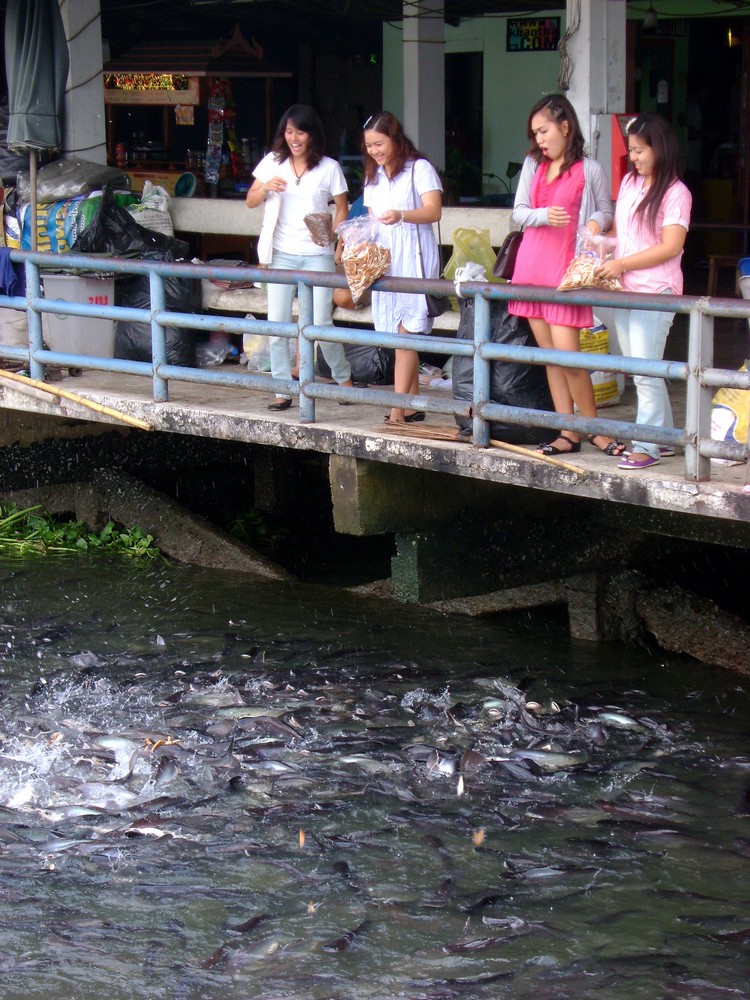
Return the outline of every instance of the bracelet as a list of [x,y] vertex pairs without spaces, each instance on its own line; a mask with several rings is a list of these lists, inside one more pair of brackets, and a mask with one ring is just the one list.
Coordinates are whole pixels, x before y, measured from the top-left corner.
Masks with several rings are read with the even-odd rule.
[[400,221],[402,225],[405,221],[405,214],[403,210],[401,210],[400,215]]

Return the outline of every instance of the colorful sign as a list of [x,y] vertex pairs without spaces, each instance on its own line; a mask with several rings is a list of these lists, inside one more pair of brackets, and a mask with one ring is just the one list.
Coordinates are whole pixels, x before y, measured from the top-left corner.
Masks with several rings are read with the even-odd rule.
[[533,52],[556,51],[560,40],[560,33],[561,19],[557,17],[527,17],[523,18],[509,18],[507,22],[507,29],[506,52]]

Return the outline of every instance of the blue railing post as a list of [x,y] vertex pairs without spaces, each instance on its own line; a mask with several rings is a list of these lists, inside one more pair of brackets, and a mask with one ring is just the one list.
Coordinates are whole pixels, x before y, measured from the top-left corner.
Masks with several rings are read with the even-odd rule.
[[152,353],[154,400],[160,402],[168,402],[168,381],[159,375],[160,368],[167,364],[166,339],[166,331],[164,326],[157,321],[156,315],[165,311],[166,305],[164,278],[157,270],[151,270],[149,276],[151,309]]
[[490,438],[490,425],[481,415],[482,405],[490,400],[490,362],[481,355],[482,345],[490,342],[490,302],[479,293],[474,299],[474,344],[473,369],[473,442],[475,447],[485,448],[489,446]]
[[[43,326],[41,313],[29,306],[27,312],[27,317],[29,332],[29,342],[31,355],[29,369],[31,377],[38,380],[44,380],[45,366],[34,359],[35,352],[43,350]],[[27,260],[25,264],[26,278],[26,291],[27,303],[33,298],[41,297],[41,291],[40,270],[37,264]]]
[[685,461],[685,477],[693,481],[705,481],[710,479],[711,470],[709,458],[700,455],[700,441],[711,437],[711,410],[713,391],[711,387],[703,384],[702,375],[704,370],[712,366],[714,349],[714,318],[704,313],[701,307],[704,300],[700,300],[696,307],[690,310],[689,321],[688,375],[686,384]]
[[305,394],[305,386],[310,382],[314,381],[315,371],[315,341],[306,336],[306,328],[313,324],[313,287],[306,283],[300,282],[298,288],[299,364],[300,396],[300,423],[313,423],[315,419],[315,399]]

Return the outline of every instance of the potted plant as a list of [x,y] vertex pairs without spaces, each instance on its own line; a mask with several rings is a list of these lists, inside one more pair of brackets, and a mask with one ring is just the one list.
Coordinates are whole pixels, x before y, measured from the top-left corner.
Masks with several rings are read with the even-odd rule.
[[494,173],[485,173],[484,177],[497,180],[503,185],[505,191],[495,195],[489,195],[485,196],[485,203],[490,204],[495,204],[501,207],[512,207],[514,198],[512,190],[512,181],[521,170],[522,163],[515,161],[509,161],[506,170],[506,176],[507,180]]

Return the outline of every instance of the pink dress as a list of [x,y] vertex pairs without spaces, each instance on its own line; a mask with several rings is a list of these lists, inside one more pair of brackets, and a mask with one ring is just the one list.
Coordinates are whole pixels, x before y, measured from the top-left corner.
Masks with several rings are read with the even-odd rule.
[[[531,208],[541,208],[553,205],[566,207],[571,220],[566,227],[540,226],[528,226],[524,231],[522,243],[519,249],[512,280],[513,284],[526,284],[556,288],[575,253],[575,244],[584,187],[584,168],[582,160],[549,183],[545,176],[549,163],[545,161],[539,165],[531,184]],[[533,319],[540,318],[551,324],[581,329],[593,326],[592,307],[549,303],[533,303],[514,300],[507,303],[510,314]]]

